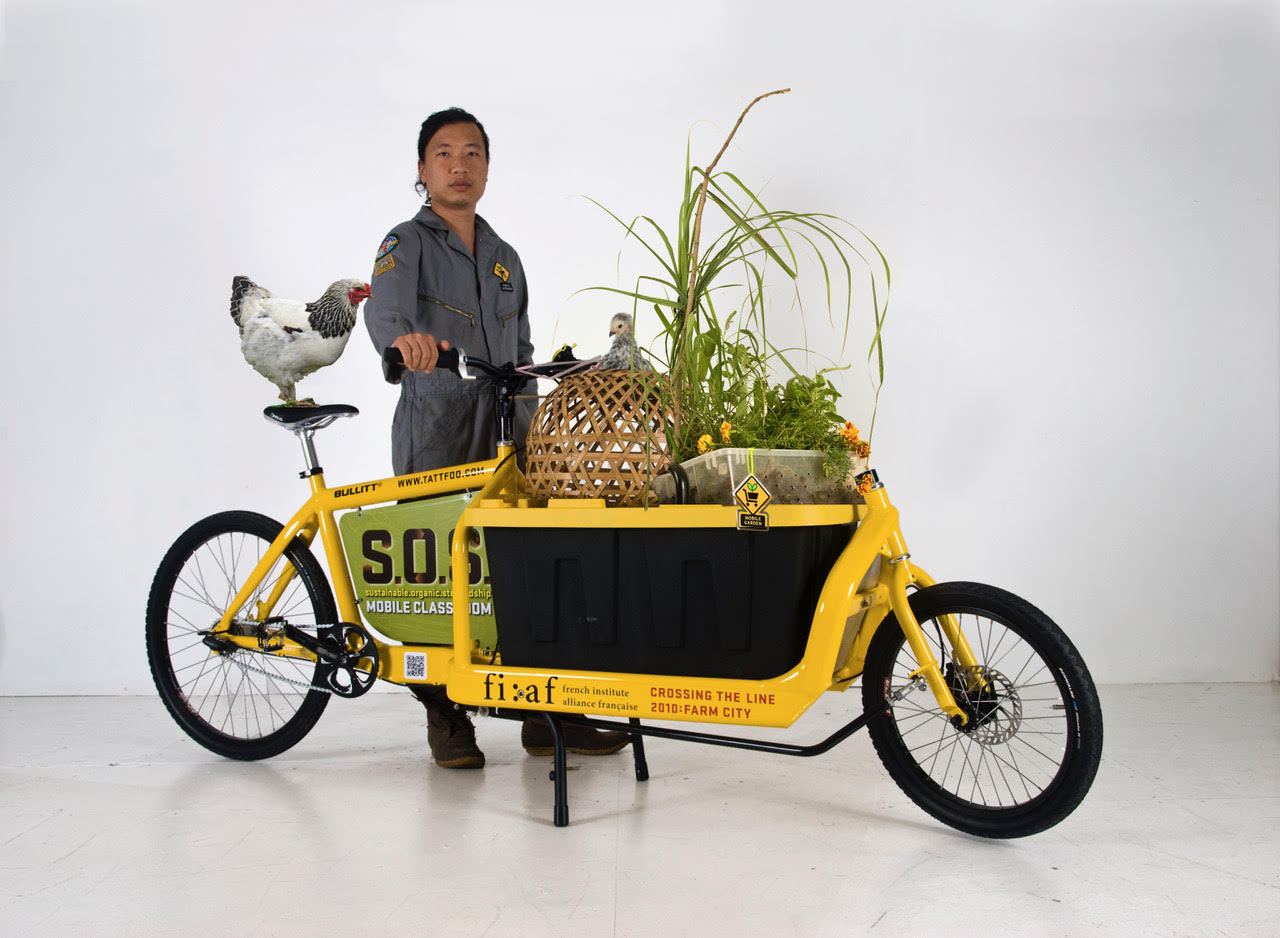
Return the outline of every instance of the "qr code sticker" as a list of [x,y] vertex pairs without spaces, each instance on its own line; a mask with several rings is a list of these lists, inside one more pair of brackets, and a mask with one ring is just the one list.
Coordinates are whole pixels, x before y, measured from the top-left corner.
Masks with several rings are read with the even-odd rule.
[[422,680],[426,678],[427,670],[427,657],[425,653],[414,653],[410,652],[404,654],[404,671],[406,679],[415,679]]

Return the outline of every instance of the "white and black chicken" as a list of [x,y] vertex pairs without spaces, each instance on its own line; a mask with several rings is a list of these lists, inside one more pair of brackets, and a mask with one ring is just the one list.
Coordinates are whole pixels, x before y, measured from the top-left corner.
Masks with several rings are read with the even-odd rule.
[[359,304],[371,295],[368,284],[363,280],[351,279],[336,281],[313,303],[274,297],[271,292],[243,276],[235,276],[229,310],[240,331],[242,355],[250,365],[279,388],[281,399],[289,403],[295,402],[295,384],[305,376],[336,361],[343,352],[355,324]]
[[632,317],[625,313],[618,313],[611,318],[610,333],[613,337],[612,344],[596,366],[596,370],[618,369],[655,371],[653,365],[637,346],[632,333]]

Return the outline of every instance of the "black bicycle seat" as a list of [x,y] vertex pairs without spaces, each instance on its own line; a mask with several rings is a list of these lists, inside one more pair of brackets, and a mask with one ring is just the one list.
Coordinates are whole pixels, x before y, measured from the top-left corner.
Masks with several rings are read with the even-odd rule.
[[326,404],[324,405],[276,405],[265,408],[263,414],[269,420],[291,431],[316,430],[329,425],[338,418],[356,416],[359,412],[355,406],[346,404]]

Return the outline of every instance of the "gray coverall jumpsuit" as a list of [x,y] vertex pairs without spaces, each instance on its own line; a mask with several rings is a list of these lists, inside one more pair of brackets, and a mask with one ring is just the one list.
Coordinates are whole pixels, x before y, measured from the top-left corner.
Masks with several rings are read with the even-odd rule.
[[[378,354],[402,334],[425,333],[499,365],[509,362],[526,365],[532,361],[527,285],[519,255],[477,214],[475,256],[430,207],[425,205],[413,219],[394,227],[379,250],[371,282],[372,297],[365,303],[365,323]],[[437,369],[430,373],[404,372],[392,427],[392,457],[394,472],[399,475],[492,458],[496,451],[495,395],[486,381],[464,381],[452,372]],[[523,447],[533,409],[531,400],[516,401],[516,444]],[[536,382],[531,382],[522,393],[536,393]]]

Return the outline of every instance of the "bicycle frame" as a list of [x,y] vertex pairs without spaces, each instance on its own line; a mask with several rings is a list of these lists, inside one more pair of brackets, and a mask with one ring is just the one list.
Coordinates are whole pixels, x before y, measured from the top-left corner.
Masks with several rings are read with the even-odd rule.
[[[927,684],[942,711],[960,725],[966,721],[908,603],[908,589],[933,585],[929,575],[912,563],[899,527],[898,512],[877,480],[860,506],[775,505],[771,510],[777,525],[858,523],[825,579],[800,662],[784,674],[764,680],[517,667],[479,656],[471,643],[467,543],[473,527],[653,528],[734,528],[735,508],[715,505],[666,505],[653,508],[607,508],[597,500],[553,501],[547,508],[529,508],[511,446],[501,446],[495,459],[422,473],[328,488],[307,439],[303,442],[308,454],[311,497],[283,527],[214,629],[222,639],[257,652],[315,660],[313,653],[280,633],[240,635],[232,626],[295,537],[310,546],[318,535],[323,546],[341,622],[362,622],[336,519],[336,512],[372,505],[482,488],[459,518],[451,553],[454,627],[453,646],[407,645],[378,641],[378,677],[395,683],[445,684],[451,699],[466,705],[630,718],[779,727],[791,726],[826,690],[845,691],[860,674],[872,636],[891,613],[904,632],[918,665],[912,677]],[[953,617],[945,616],[938,621],[961,667],[972,668],[978,663]],[[265,624],[294,572],[289,565],[249,617]],[[875,582],[864,588],[877,557],[882,561]],[[407,657],[415,656],[415,678],[407,678]]]
[[[341,622],[360,623],[362,619],[350,575],[345,563],[336,513],[366,506],[467,491],[489,479],[514,450],[500,447],[498,456],[490,460],[333,488],[326,486],[323,471],[314,465],[314,452],[304,444],[312,467],[306,474],[312,495],[289,520],[261,558],[213,631],[226,641],[256,651],[314,660],[314,653],[280,634],[268,638],[236,635],[232,625],[261,586],[294,538],[310,547],[319,535]],[[403,661],[405,647],[378,642],[379,676],[392,682],[405,683]],[[266,623],[295,573],[291,565],[278,575],[266,599],[257,602],[249,618],[258,623]],[[437,661],[431,673],[437,673],[453,655],[453,648],[413,648],[416,653],[427,653]]]

